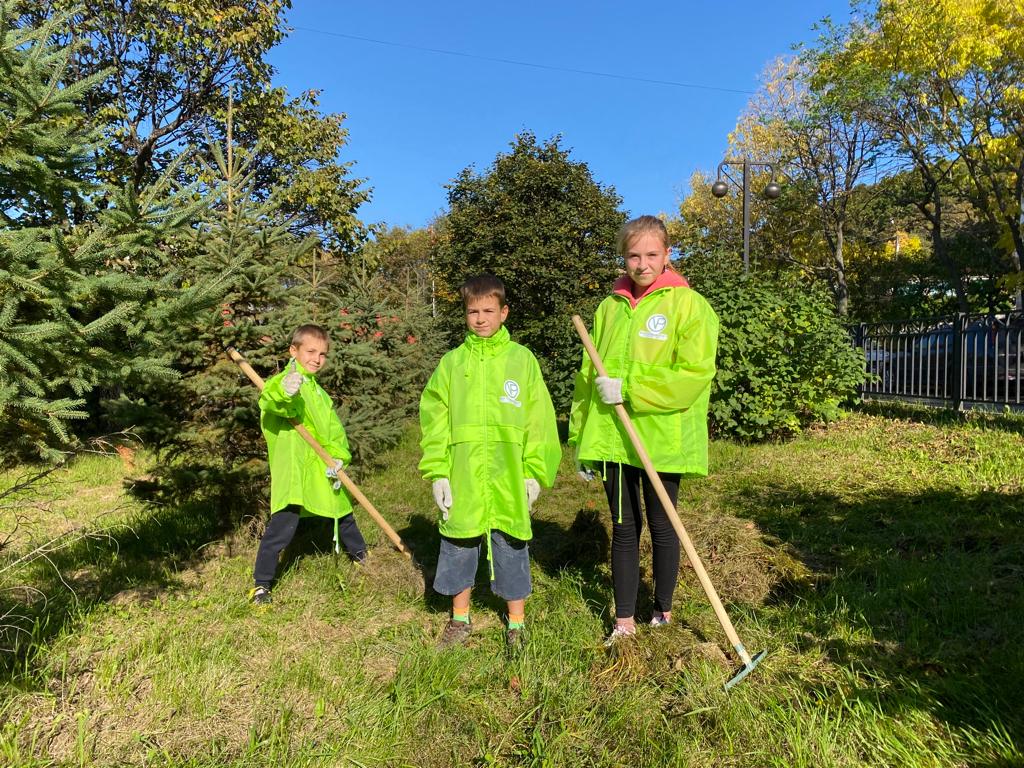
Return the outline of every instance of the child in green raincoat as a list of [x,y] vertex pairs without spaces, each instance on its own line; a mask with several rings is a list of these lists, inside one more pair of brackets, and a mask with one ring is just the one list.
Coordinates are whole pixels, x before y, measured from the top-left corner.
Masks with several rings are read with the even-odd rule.
[[250,602],[259,605],[269,604],[279,554],[292,540],[301,516],[316,515],[333,519],[335,551],[341,541],[351,559],[360,562],[366,558],[366,544],[356,524],[349,498],[341,488],[334,468],[326,468],[322,460],[293,427],[291,420],[297,419],[338,463],[347,465],[351,458],[346,434],[330,398],[317,382],[315,376],[325,365],[329,344],[326,330],[318,325],[302,325],[294,332],[289,350],[291,359],[284,371],[268,380],[259,399],[262,431],[267,442],[271,476],[271,517],[260,543],[254,569],[254,587],[250,593]]
[[596,310],[592,337],[609,375],[598,377],[586,354],[575,387],[569,427],[569,444],[575,447],[583,479],[592,480],[599,471],[612,514],[612,566],[616,619],[608,644],[633,635],[639,579],[639,540],[643,525],[641,498],[651,532],[654,585],[654,610],[650,624],[656,627],[671,623],[672,599],[678,573],[681,544],[615,411],[614,404],[623,403],[673,503],[677,497],[680,479],[685,475],[707,475],[708,436],[707,421],[711,383],[714,377],[719,321],[711,306],[671,268],[668,236],[663,223],[654,216],[642,216],[626,223],[619,232],[616,251],[623,257],[626,271]]
[[530,511],[542,487],[553,485],[561,455],[554,410],[537,361],[528,349],[512,341],[503,324],[509,312],[503,282],[490,274],[469,279],[461,288],[469,332],[463,344],[445,354],[426,386],[420,401],[422,459],[419,466],[424,478],[432,481],[433,496],[440,511],[440,551],[433,587],[439,593],[453,597],[452,614],[439,643],[442,647],[465,641],[470,633],[469,605],[483,538],[490,567],[492,591],[507,601],[508,621],[506,640],[512,651],[522,646],[525,599],[531,591],[528,543],[532,536]]

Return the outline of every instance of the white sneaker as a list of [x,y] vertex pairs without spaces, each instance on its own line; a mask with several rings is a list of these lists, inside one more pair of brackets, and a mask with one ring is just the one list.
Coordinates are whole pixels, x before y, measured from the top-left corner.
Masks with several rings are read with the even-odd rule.
[[624,625],[616,624],[612,631],[604,643],[604,647],[611,647],[617,642],[623,639],[635,637],[635,627],[631,628]]
[[650,627],[656,627],[665,626],[671,624],[671,620],[666,618],[662,615],[654,615],[649,623]]

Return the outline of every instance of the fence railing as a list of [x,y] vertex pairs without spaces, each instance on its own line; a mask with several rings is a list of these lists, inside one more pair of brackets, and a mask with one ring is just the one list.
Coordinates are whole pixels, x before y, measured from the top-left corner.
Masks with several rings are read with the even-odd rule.
[[1023,364],[1021,341],[1024,330],[1024,311],[986,316],[959,315],[927,321],[910,321],[890,323],[865,323],[853,328],[855,345],[863,351],[867,376],[860,389],[861,399],[897,399],[961,409],[1004,407],[1023,409],[1021,379]]

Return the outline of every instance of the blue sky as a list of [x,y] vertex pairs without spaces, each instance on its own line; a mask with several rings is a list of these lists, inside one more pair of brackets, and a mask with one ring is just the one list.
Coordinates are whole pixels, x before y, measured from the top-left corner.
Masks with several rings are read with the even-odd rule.
[[[849,18],[848,0],[620,3],[604,2],[411,2],[295,0],[287,21],[294,31],[269,57],[278,72],[275,81],[293,93],[320,88],[324,111],[346,113],[350,141],[340,159],[354,162],[354,174],[365,179],[373,199],[359,210],[363,221],[421,227],[446,209],[445,185],[469,164],[483,171],[520,131],[531,130],[542,140],[559,133],[574,160],[587,162],[597,182],[615,187],[630,215],[675,211],[695,169],[713,170],[723,157],[727,138],[766,64],[798,42],[813,39],[812,25],[826,14],[840,22]],[[563,71],[559,68],[614,74],[617,78]],[[461,56],[427,51],[422,48],[456,52]],[[706,86],[697,88],[642,80]],[[494,58],[535,65],[503,63]]]

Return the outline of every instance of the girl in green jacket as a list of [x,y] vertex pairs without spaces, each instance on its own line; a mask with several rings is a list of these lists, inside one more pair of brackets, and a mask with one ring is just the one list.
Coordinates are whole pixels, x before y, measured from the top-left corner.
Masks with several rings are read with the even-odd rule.
[[635,634],[635,617],[639,575],[639,538],[643,527],[641,493],[653,544],[654,597],[653,626],[669,624],[679,565],[679,542],[636,453],[614,410],[614,404],[623,403],[674,504],[681,475],[707,475],[707,413],[717,348],[718,318],[708,303],[671,269],[669,241],[664,225],[657,217],[643,216],[626,223],[618,234],[617,252],[624,257],[626,272],[596,311],[592,336],[609,375],[598,378],[586,354],[577,377],[570,419],[569,444],[575,446],[581,477],[591,481],[599,469],[613,517],[612,562],[616,623],[608,642]]

